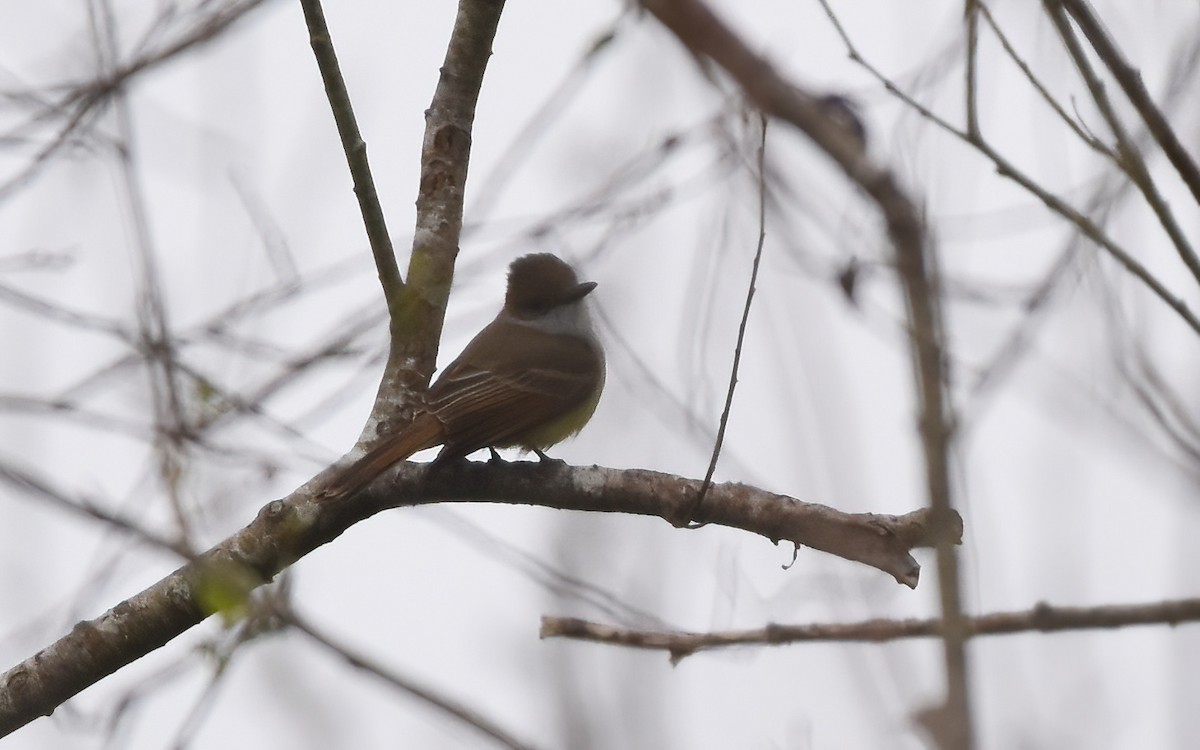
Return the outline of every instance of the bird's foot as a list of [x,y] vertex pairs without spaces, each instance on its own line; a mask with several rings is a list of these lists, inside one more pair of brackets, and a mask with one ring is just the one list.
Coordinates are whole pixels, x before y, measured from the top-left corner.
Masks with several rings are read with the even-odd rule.
[[551,458],[539,449],[534,448],[532,449],[539,459],[538,466],[545,466],[548,468],[554,468],[566,465],[566,461],[562,459]]

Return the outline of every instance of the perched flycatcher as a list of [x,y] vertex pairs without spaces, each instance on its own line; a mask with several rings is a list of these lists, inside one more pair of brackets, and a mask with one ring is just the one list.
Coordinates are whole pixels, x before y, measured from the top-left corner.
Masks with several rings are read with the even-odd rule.
[[592,417],[605,381],[605,358],[583,299],[596,287],[595,282],[579,282],[573,268],[552,254],[542,253],[523,256],[510,265],[504,306],[494,320],[479,332],[428,389],[424,409],[408,427],[382,441],[335,480],[330,494],[346,495],[365,487],[385,470],[422,449],[443,445],[434,464],[465,456],[481,448],[517,447],[539,453],[579,431]]

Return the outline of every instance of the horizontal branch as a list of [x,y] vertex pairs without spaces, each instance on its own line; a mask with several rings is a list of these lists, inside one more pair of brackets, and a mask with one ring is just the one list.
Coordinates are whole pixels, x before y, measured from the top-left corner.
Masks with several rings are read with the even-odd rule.
[[[544,617],[540,634],[542,638],[560,637],[669,652],[674,662],[698,651],[744,645],[774,645],[812,641],[877,643],[917,637],[941,637],[943,621],[934,619],[876,619],[853,623],[790,625],[771,624],[759,629],[705,633],[634,630],[595,623],[575,618]],[[1147,604],[1086,607],[1057,607],[1042,603],[1026,611],[996,613],[964,618],[967,637],[1021,633],[1093,629],[1110,629],[1138,625],[1173,625],[1200,621],[1200,597]]]
[[[776,542],[787,541],[874,567],[893,576],[897,582],[915,589],[919,576],[919,566],[909,553],[913,548],[934,546],[936,542],[927,510],[919,510],[899,516],[867,513],[849,513],[738,483],[715,484],[709,488],[702,506],[690,515],[702,482],[664,473],[638,469],[622,470],[600,467],[571,467],[559,464],[513,463],[498,471],[486,464],[463,462],[453,472],[435,473],[426,478],[424,468],[408,468],[377,484],[371,495],[391,507],[395,498],[424,494],[424,499],[409,501],[413,504],[444,500],[494,502],[535,505],[578,511],[613,512],[659,517],[679,527],[690,520],[744,530]],[[956,515],[948,534],[952,543],[961,543],[962,519]]]
[[[248,526],[135,596],[93,620],[81,622],[58,641],[0,676],[0,737],[53,710],[71,696],[161,646],[215,612],[236,607],[253,590],[314,549],[329,542],[356,523],[389,508],[437,502],[502,502],[564,509],[653,515],[679,524],[697,494],[701,482],[655,472],[525,462],[501,465],[463,461],[431,473],[425,464],[405,463],[359,494],[346,499],[331,499],[314,490],[340,469],[335,466],[287,498],[270,502]],[[698,521],[746,530],[776,541],[785,540],[877,567],[911,588],[917,584],[919,567],[908,551],[932,544],[927,510],[899,516],[848,513],[739,484],[714,484],[696,515]]]

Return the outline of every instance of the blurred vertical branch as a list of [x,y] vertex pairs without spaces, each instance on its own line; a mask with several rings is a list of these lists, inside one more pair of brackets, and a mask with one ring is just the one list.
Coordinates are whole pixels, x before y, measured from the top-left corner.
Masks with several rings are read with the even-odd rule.
[[[52,711],[78,692],[174,639],[215,612],[243,613],[254,591],[300,558],[376,512],[404,504],[461,500],[533,504],[565,509],[644,514],[673,519],[698,494],[700,484],[657,472],[528,467],[469,466],[431,482],[421,467],[405,464],[395,471],[392,484],[364,494],[359,503],[322,503],[310,489],[320,477],[282,499],[265,504],[253,522],[198,556],[182,548],[187,564],[96,618],[76,623],[70,632],[0,676],[0,737]],[[402,414],[390,402],[404,402],[408,384],[421,387],[431,371],[458,244],[475,105],[503,3],[496,0],[462,0],[428,117],[419,190],[417,228],[408,281],[400,290],[398,309],[391,309],[392,348],[374,415]],[[916,586],[919,569],[911,549],[929,543],[928,514],[924,509],[900,516],[846,513],[738,484],[712,486],[714,522],[757,533],[771,540],[785,539],[873,566],[892,575],[901,585]],[[287,374],[273,379],[247,399],[228,395],[188,364],[173,358],[173,366],[223,403],[216,412],[254,413],[258,403],[296,373],[341,350],[361,329],[357,319],[346,332],[297,360],[286,359]],[[116,371],[149,358],[135,335],[99,316],[75,314],[26,294],[6,294],[0,287],[0,298],[118,337],[133,351],[108,370]],[[62,505],[135,535],[138,529],[125,520],[41,482],[0,468],[0,479],[30,494],[57,497]],[[203,327],[195,340],[215,340],[238,347],[250,343],[228,339],[228,326],[252,310],[267,308],[296,292],[291,283],[274,293],[242,301]],[[142,540],[176,550],[174,540],[142,533]],[[201,417],[188,425],[193,429],[212,427],[219,420]],[[850,148],[856,148],[855,136],[834,132]],[[68,402],[56,400],[37,404],[51,410]],[[202,716],[206,705],[202,699],[194,716]],[[273,355],[278,348],[256,344]],[[194,340],[176,331],[178,341]]]
[[[1167,119],[1146,90],[1140,75],[1124,58],[1086,0],[1045,0],[1044,8],[1070,60],[1074,63],[1092,101],[1110,132],[1096,136],[1083,124],[1080,113],[1069,114],[1051,95],[1029,65],[1017,53],[986,5],[977,0],[967,0],[965,25],[966,73],[966,127],[957,127],[906,92],[866,61],[850,40],[827,1],[820,0],[835,28],[844,40],[851,58],[875,76],[886,89],[926,120],[961,139],[995,164],[998,172],[1026,190],[1104,250],[1193,329],[1200,333],[1200,322],[1185,301],[1188,295],[1176,293],[1168,286],[1186,279],[1162,274],[1115,241],[1105,227],[1105,217],[1112,212],[1129,184],[1137,188],[1193,280],[1200,279],[1200,261],[1166,198],[1142,152],[1153,142],[1158,144],[1194,197],[1200,195],[1200,179],[1192,157],[1183,149]],[[976,73],[979,11],[1027,82],[1080,141],[1103,160],[1122,188],[1100,193],[1081,210],[1051,191],[1035,174],[1020,169],[987,140],[980,128],[975,109],[979,94]],[[918,370],[932,372],[946,365],[935,360],[929,349],[921,353],[922,319],[939,338],[936,256],[929,252],[923,272],[916,253],[899,254],[918,346]],[[1141,121],[1129,128],[1122,121],[1100,75],[1092,67],[1093,54],[1101,60],[1130,101]],[[939,455],[928,449],[939,441],[948,446],[951,433],[939,434],[928,418],[936,416],[936,405],[927,399],[937,394],[923,391],[923,431],[927,457]],[[947,620],[938,627],[947,643],[964,638],[963,619]],[[925,715],[941,738],[945,730],[955,730],[953,715]],[[932,497],[944,494],[931,483],[937,478],[948,478],[948,471],[929,465]],[[1163,402],[1173,402],[1165,383],[1155,384]],[[1072,20],[1092,47],[1089,51],[1075,36]],[[948,411],[942,423],[951,428],[956,422]],[[1157,419],[1170,438],[1168,420]],[[1158,398],[1142,398],[1143,404],[1157,403]],[[943,587],[944,608],[950,591]],[[945,560],[939,549],[939,571]],[[1152,417],[1158,409],[1147,405]],[[957,693],[951,684],[951,700]],[[1136,251],[1143,250],[1140,239]]]
[[810,137],[878,206],[886,222],[906,298],[919,404],[919,428],[924,448],[927,487],[937,545],[947,692],[945,704],[927,715],[940,744],[947,750],[965,750],[973,745],[965,643],[967,634],[962,608],[956,553],[949,529],[957,520],[952,505],[949,458],[954,429],[948,390],[948,376],[937,261],[916,207],[889,172],[872,164],[867,157],[861,132],[844,118],[845,112],[830,108],[830,99],[811,94],[785,79],[698,0],[643,0],[643,6],[671,30],[692,53],[712,60],[736,80],[750,100],[765,113],[790,123]]
[[[139,161],[140,150],[127,88],[119,87],[112,91],[111,102],[118,146],[113,150],[119,165],[121,187],[126,203],[138,269],[136,310],[138,346],[145,356],[146,374],[152,396],[155,463],[161,486],[165,489],[181,546],[192,549],[191,523],[182,490],[197,431],[187,412],[186,386],[188,379],[181,369],[176,337],[164,297],[164,281],[159,262],[160,251],[150,228],[150,212]],[[113,77],[120,54],[112,5],[108,0],[94,0],[89,6],[97,54],[97,68],[104,77]]]

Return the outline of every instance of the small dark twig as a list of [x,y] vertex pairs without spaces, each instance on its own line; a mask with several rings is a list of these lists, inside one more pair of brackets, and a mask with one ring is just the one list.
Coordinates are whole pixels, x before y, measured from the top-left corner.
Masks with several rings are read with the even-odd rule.
[[688,511],[683,524],[693,528],[700,528],[705,523],[692,523],[710,488],[722,447],[734,396],[747,325],[756,286],[765,239],[766,184],[765,179],[765,149],[768,117],[760,112],[761,134],[757,160],[759,203],[759,234],[742,316],[740,321],[726,397],[709,465],[700,489],[694,502]]
[[[884,643],[910,638],[941,637],[944,623],[937,619],[875,619],[851,623],[816,623],[801,625],[768,624],[762,628],[708,633],[636,630],[595,623],[576,618],[543,617],[540,638],[557,637],[591,641],[644,649],[669,651],[674,662],[699,651],[749,645],[774,645],[807,642],[839,642]],[[993,613],[965,618],[964,623],[968,637],[1015,634],[1029,632],[1058,632],[1074,630],[1102,630],[1141,625],[1172,625],[1200,622],[1200,597],[1143,604],[1108,605],[1092,607],[1062,607],[1041,603],[1023,611]]]
[[1066,50],[1073,61],[1095,104],[1109,126],[1117,145],[1117,165],[1138,188],[1147,204],[1151,209],[1185,265],[1196,280],[1200,282],[1200,258],[1155,182],[1134,138],[1122,122],[1098,74],[1093,69],[1086,52],[1073,32],[1061,0],[1044,0],[1045,9],[1053,22]]
[[1005,157],[985,139],[975,137],[953,125],[907,93],[868,61],[856,47],[827,0],[818,0],[847,49],[850,58],[865,70],[895,97],[937,127],[973,147],[993,163],[998,174],[1015,182],[1022,188],[1040,200],[1049,209],[1077,227],[1083,235],[1102,248],[1134,277],[1141,282],[1195,332],[1200,333],[1200,317],[1189,308],[1185,300],[1168,289],[1159,278],[1133,256],[1131,252],[1115,242],[1099,225],[1061,198],[1047,190]]
[[1092,48],[1112,74],[1143,120],[1152,135],[1191,192],[1196,201],[1200,203],[1200,168],[1180,141],[1176,133],[1145,87],[1140,73],[1129,64],[1086,0],[1059,0],[1088,40]]
[[966,42],[965,96],[966,130],[970,135],[977,137],[980,133],[977,102],[978,82],[977,74],[978,62],[978,23],[980,11],[980,4],[978,0],[966,0],[965,5]]

